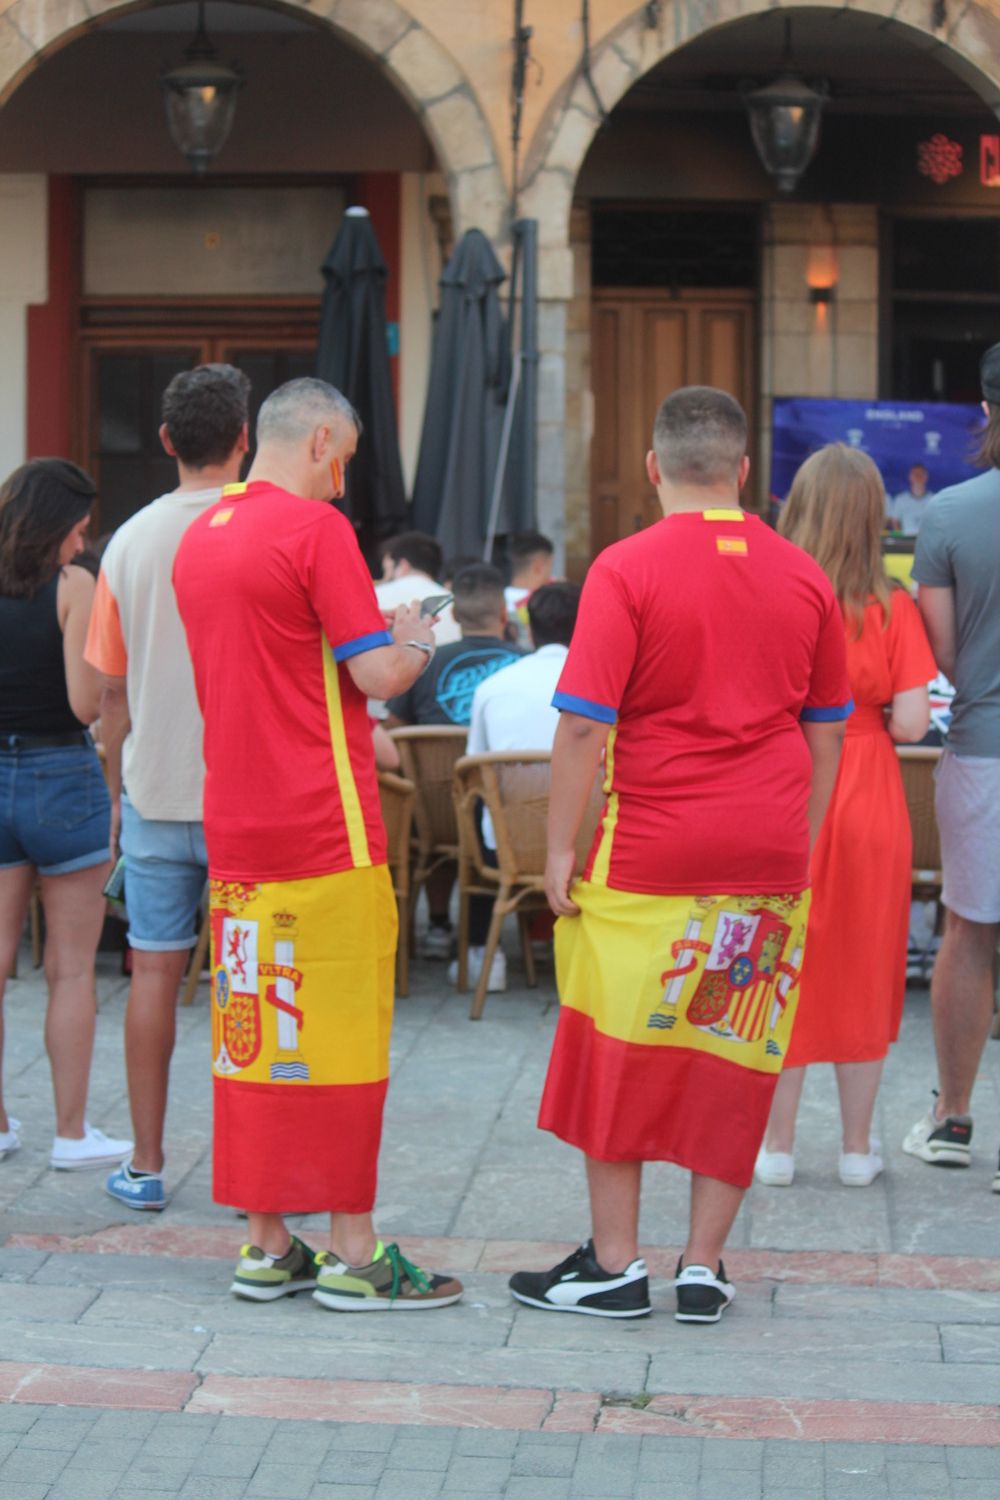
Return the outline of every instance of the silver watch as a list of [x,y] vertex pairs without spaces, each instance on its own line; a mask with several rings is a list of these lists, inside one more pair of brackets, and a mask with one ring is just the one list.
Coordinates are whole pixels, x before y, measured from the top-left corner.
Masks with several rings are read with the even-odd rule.
[[422,652],[430,659],[435,653],[435,648],[433,644],[427,642],[419,641],[414,639],[401,643],[405,646],[414,648]]

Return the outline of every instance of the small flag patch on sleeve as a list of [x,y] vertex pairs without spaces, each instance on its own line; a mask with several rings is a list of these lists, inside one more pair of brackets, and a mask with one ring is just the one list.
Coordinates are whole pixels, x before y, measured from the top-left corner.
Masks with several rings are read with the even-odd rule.
[[211,519],[209,523],[210,528],[219,527],[227,524],[234,514],[234,509],[230,507],[216,512]]
[[716,548],[719,553],[734,555],[746,555],[748,551],[747,540],[742,537],[718,536],[716,540]]

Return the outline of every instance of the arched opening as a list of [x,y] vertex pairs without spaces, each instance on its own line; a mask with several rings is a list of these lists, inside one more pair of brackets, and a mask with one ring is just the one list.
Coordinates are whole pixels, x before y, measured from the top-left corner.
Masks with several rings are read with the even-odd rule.
[[26,336],[14,327],[0,359],[0,384],[21,393],[21,434],[15,411],[0,442],[14,463],[25,453],[68,452],[94,469],[102,488],[101,530],[108,530],[170,480],[155,434],[160,391],[176,368],[205,359],[226,358],[247,368],[258,402],[280,380],[312,370],[322,279],[319,268],[348,203],[368,206],[389,270],[387,309],[405,469],[412,476],[423,408],[432,313],[442,256],[467,207],[496,199],[491,141],[457,64],[400,5],[358,8],[340,30],[302,6],[209,0],[206,27],[221,57],[237,60],[246,74],[231,135],[205,177],[196,179],[168,133],[159,75],[180,61],[198,23],[194,0],[165,5],[105,7],[105,17],[59,35],[37,35],[38,53],[0,87],[0,189],[25,226],[15,245],[6,247],[5,279],[27,303]]
[[[561,175],[568,191],[575,284],[567,315],[574,356],[567,360],[567,472],[577,480],[567,497],[567,534],[587,543],[580,560],[656,515],[641,463],[657,401],[673,385],[702,381],[724,385],[742,395],[755,422],[755,502],[767,500],[771,401],[785,395],[958,401],[975,395],[977,353],[1000,335],[996,272],[1000,259],[1000,131],[994,109],[1000,90],[969,58],[917,28],[857,9],[772,9],[706,30],[643,72],[637,60],[657,45],[639,20],[598,54],[593,72],[598,98],[578,79],[535,167],[537,185]],[[747,81],[766,82],[778,74],[790,18],[792,68],[803,79],[827,79],[829,94],[816,155],[793,195],[781,194],[755,154],[741,89]],[[575,415],[584,431],[591,401],[593,441],[573,450]],[[830,301],[810,300],[820,286]]]

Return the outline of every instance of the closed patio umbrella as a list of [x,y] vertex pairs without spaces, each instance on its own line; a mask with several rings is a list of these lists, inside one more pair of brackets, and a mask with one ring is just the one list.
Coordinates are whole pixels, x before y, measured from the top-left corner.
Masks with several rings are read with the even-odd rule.
[[510,365],[505,323],[498,292],[505,275],[487,237],[475,228],[464,234],[442,276],[440,308],[436,323],[426,409],[413,495],[412,526],[437,536],[449,553],[482,554],[486,536],[491,490],[497,461]]
[[397,528],[406,519],[406,506],[388,354],[385,308],[386,267],[366,209],[349,208],[322,268],[325,282],[317,358],[317,375],[337,387],[355,405],[365,430],[346,476],[345,510],[368,545]]

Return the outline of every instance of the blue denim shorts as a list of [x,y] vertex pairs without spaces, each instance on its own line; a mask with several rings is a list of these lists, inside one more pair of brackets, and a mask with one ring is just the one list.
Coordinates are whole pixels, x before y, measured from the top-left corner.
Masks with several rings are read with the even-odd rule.
[[121,850],[125,860],[125,902],[129,919],[128,941],[131,947],[139,951],[162,952],[185,950],[196,943],[196,919],[207,877],[207,856],[202,823],[144,819],[123,793],[122,802]]
[[81,744],[40,749],[0,749],[0,869],[32,865],[43,875],[65,874],[96,865],[109,858],[110,800],[94,746]]

